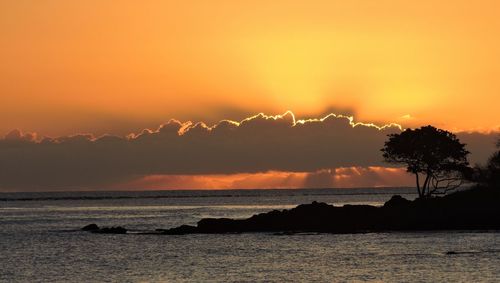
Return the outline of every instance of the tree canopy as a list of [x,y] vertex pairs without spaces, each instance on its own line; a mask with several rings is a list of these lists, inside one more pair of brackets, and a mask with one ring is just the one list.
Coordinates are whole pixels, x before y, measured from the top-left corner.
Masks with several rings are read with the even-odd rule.
[[[464,177],[469,168],[467,157],[469,153],[465,148],[465,144],[461,143],[453,133],[428,125],[417,129],[407,129],[401,133],[388,135],[389,139],[381,150],[385,161],[389,163],[406,165],[407,172],[415,174],[416,178],[416,184],[419,197],[428,197],[438,194],[444,194],[455,189],[462,184]],[[421,184],[421,176],[424,180]]]

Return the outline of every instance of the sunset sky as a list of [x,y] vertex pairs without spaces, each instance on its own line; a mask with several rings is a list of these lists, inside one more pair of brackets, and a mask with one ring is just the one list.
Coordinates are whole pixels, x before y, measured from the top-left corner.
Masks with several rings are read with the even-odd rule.
[[[412,185],[402,169],[389,168],[381,162],[380,149],[387,133],[400,130],[395,126],[381,129],[364,125],[353,126],[355,122],[373,123],[379,126],[396,122],[404,128],[430,124],[459,133],[471,145],[472,161],[483,162],[493,149],[500,125],[500,1],[451,1],[314,1],[229,1],[111,1],[0,0],[0,136],[7,136],[0,144],[0,190],[176,188],[354,187],[359,186]],[[118,149],[108,156],[99,155],[103,141],[96,138],[105,134],[114,135],[108,142]],[[330,113],[353,116],[353,122],[340,116],[300,123],[300,119],[325,118]],[[173,157],[170,151],[196,152],[200,155]],[[162,126],[169,129],[170,138],[160,135]],[[120,169],[104,171],[102,164]],[[284,152],[274,154],[278,145]],[[157,142],[149,140],[157,134]],[[292,158],[297,151],[306,151]],[[356,142],[363,137],[366,143]]]

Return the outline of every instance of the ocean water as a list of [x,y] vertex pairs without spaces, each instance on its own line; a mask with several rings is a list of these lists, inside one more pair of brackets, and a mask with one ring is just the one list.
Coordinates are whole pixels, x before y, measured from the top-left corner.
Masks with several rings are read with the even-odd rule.
[[[224,235],[146,235],[133,233],[158,228],[169,228],[183,224],[194,224],[204,217],[224,217],[241,218],[275,209],[288,209],[300,204],[321,201],[337,205],[350,204],[366,204],[381,205],[395,193],[410,199],[416,198],[413,190],[404,188],[382,189],[276,190],[210,191],[100,192],[58,193],[0,193],[0,282],[310,282],[500,282],[500,232],[490,231],[383,233],[349,234],[314,234],[276,235],[269,233],[232,234]],[[123,226],[132,231],[129,235],[90,234],[77,229],[94,222],[100,226]]]

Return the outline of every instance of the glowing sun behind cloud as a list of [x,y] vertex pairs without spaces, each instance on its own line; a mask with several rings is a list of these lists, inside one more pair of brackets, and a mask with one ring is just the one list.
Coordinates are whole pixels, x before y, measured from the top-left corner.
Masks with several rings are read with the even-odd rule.
[[328,109],[349,109],[362,121],[391,122],[408,113],[417,118],[407,121],[409,127],[428,123],[454,130],[495,130],[500,123],[497,110],[500,87],[499,80],[500,26],[498,1],[369,1],[226,1],[119,1],[53,1],[4,1],[0,3],[0,92],[2,96],[0,107],[0,133],[5,134],[14,127],[56,136],[81,132],[126,134],[159,124],[172,117],[184,120],[197,118],[214,122],[238,114],[236,119],[261,111],[279,113],[289,109],[300,115],[317,115]]

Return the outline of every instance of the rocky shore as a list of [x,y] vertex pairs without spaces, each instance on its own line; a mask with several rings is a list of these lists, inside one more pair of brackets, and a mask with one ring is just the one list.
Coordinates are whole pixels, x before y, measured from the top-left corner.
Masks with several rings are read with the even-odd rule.
[[[500,190],[496,189],[478,187],[474,189],[458,192],[442,197],[417,199],[413,201],[406,200],[400,196],[394,196],[381,207],[366,205],[352,205],[336,206],[318,202],[300,205],[292,209],[284,210],[275,210],[265,213],[258,214],[246,219],[208,218],[200,220],[196,226],[184,225],[169,229],[158,229],[150,233],[170,235],[216,233],[272,232],[279,233],[315,232],[324,233],[352,233],[402,231],[457,230],[500,230]],[[103,228],[99,228],[92,232],[100,233]],[[106,230],[101,233],[115,232],[111,230]]]

